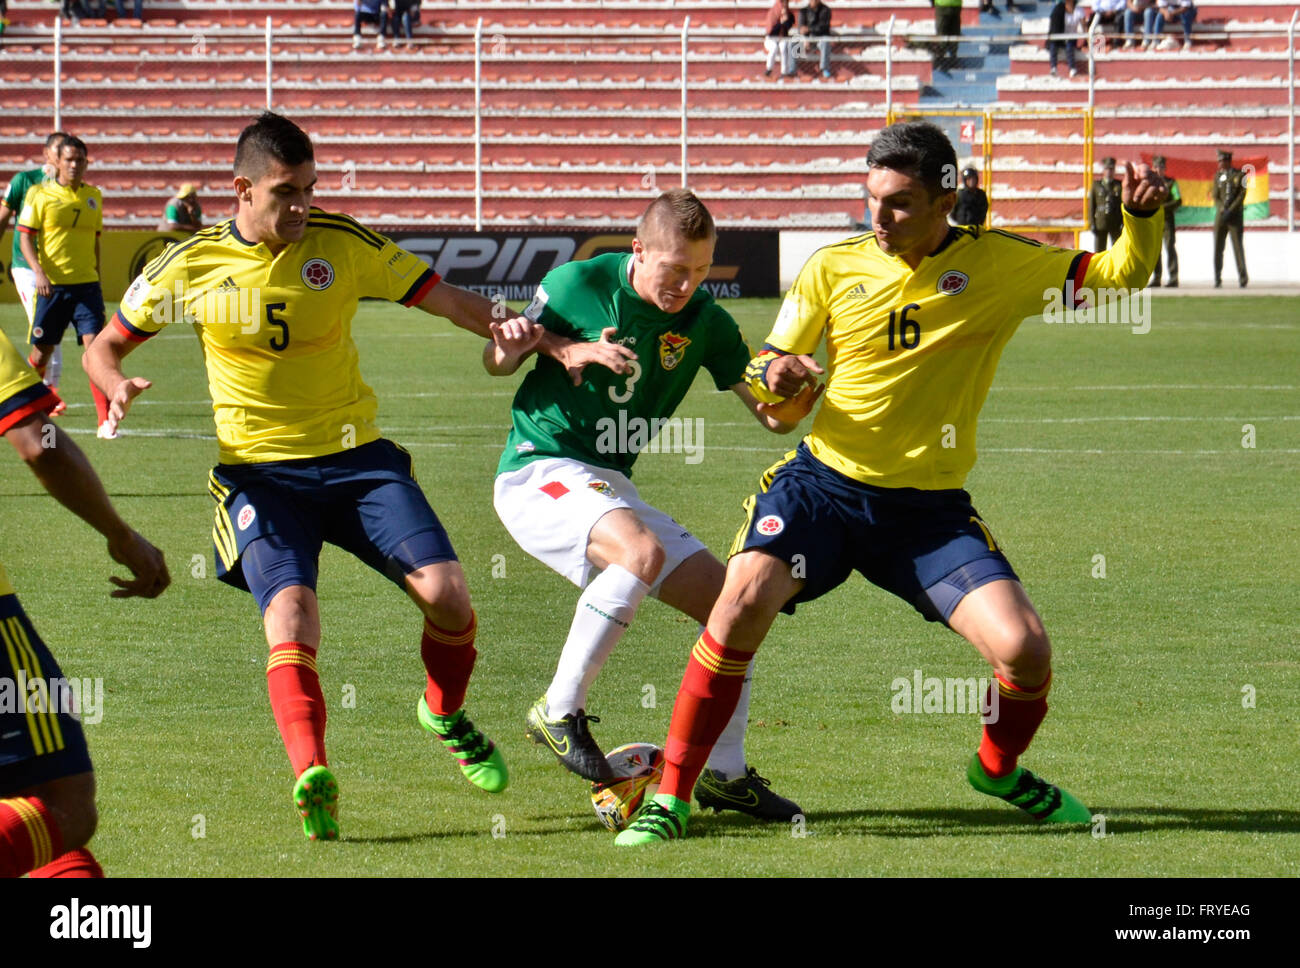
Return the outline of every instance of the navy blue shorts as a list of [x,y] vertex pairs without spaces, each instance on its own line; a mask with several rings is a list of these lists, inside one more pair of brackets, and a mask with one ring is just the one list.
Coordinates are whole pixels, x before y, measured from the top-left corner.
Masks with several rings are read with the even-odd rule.
[[296,584],[316,589],[320,552],[324,541],[348,551],[405,590],[405,575],[429,564],[457,559],[450,541],[416,481],[409,452],[383,439],[325,457],[214,467],[209,478],[209,490],[217,503],[213,534],[217,576],[231,586],[252,592],[263,612],[277,592]]
[[854,569],[876,585],[912,604],[927,620],[946,622],[964,595],[990,581],[1017,576],[972,505],[967,491],[959,489],[937,490],[874,487],[849,478],[814,458],[804,443],[766,471],[760,483],[760,491],[746,500],[747,520],[731,547],[731,556],[750,549],[763,550],[791,564],[794,574],[806,583],[782,610],[793,615],[796,604],[815,600],[844,582]]
[[78,345],[97,334],[104,328],[105,312],[101,286],[97,281],[81,284],[52,286],[50,297],[37,296],[31,335],[32,345],[59,345],[69,323],[74,324]]
[[89,772],[93,769],[81,725],[72,714],[72,694],[57,663],[23,611],[16,595],[0,595],[0,798],[47,781]]

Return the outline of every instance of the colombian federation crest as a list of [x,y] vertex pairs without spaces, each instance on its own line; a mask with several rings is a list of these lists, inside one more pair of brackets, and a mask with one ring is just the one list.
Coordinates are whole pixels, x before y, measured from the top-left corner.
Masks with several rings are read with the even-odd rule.
[[250,503],[241,509],[238,515],[237,524],[240,531],[246,531],[255,519],[256,513],[254,508]]
[[329,262],[320,258],[311,258],[302,267],[301,276],[305,284],[312,289],[318,291],[326,289],[334,280],[334,270]]
[[659,338],[659,355],[661,364],[665,370],[672,370],[683,360],[685,348],[691,343],[691,339],[669,332],[662,334]]
[[957,270],[949,270],[940,277],[936,287],[937,292],[948,295],[955,295],[963,291],[969,283],[969,276]]
[[777,515],[771,514],[763,517],[756,523],[755,528],[758,534],[766,536],[774,536],[779,534],[784,530],[785,524],[782,518]]

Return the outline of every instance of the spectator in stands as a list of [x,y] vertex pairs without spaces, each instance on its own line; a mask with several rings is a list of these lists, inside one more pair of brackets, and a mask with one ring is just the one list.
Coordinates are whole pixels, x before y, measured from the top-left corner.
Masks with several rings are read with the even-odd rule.
[[1114,29],[1121,29],[1123,25],[1123,18],[1127,5],[1127,0],[1094,0],[1094,22],[1098,23],[1100,28],[1110,27]]
[[1137,47],[1139,42],[1135,39],[1139,22],[1141,22],[1143,37],[1142,44],[1144,48],[1154,44],[1156,35],[1154,28],[1157,15],[1156,0],[1127,0],[1127,5],[1124,13],[1123,28],[1126,38],[1122,47],[1128,48]]
[[957,200],[950,214],[950,221],[956,225],[972,225],[983,226],[987,220],[989,205],[986,193],[979,186],[979,175],[974,167],[966,167],[962,172],[963,187],[957,191]]
[[410,46],[413,42],[413,26],[418,23],[418,0],[392,0],[393,5],[390,17],[391,35],[396,45],[400,26],[406,45]]
[[1051,76],[1057,76],[1057,65],[1059,56],[1063,49],[1070,77],[1077,77],[1076,58],[1077,41],[1073,39],[1053,39],[1065,34],[1073,33],[1077,26],[1078,22],[1071,26],[1078,4],[1076,0],[1059,0],[1050,11],[1047,46]]
[[384,46],[384,37],[388,29],[389,8],[387,0],[354,0],[353,48],[358,48],[361,44],[361,24],[366,23],[372,23],[376,25],[377,29],[376,49],[382,50]]
[[817,38],[820,51],[820,70],[823,78],[830,79],[832,75],[830,68],[831,56],[831,43],[830,39],[832,14],[831,9],[821,0],[809,0],[808,5],[799,10],[798,19],[800,35],[811,38]]
[[[995,8],[992,0],[983,0],[980,6],[980,12],[986,12],[990,13],[994,12]],[[1015,13],[1017,9],[1013,0],[1006,0],[1006,4],[1005,8],[1007,13]]]
[[789,0],[777,0],[767,12],[764,45],[767,55],[765,75],[770,76],[778,60],[780,61],[782,76],[792,76],[795,72],[795,65],[788,36],[795,23],[795,17],[789,6]]
[[88,17],[90,13],[81,0],[62,0],[61,5],[61,16],[67,20],[73,25],[78,25],[82,19]]
[[196,232],[202,228],[202,213],[194,185],[187,183],[180,186],[176,194],[166,203],[163,221],[159,228],[163,231],[185,231],[191,233]]
[[1220,288],[1225,242],[1228,235],[1232,237],[1234,256],[1238,271],[1240,287],[1245,288],[1248,282],[1244,253],[1243,237],[1246,184],[1244,172],[1232,166],[1232,153],[1220,149],[1217,154],[1219,167],[1212,186],[1212,196],[1215,208],[1214,235],[1214,287]]
[[[133,0],[133,12],[132,16],[138,21],[143,22],[143,0]],[[119,19],[125,19],[128,15],[126,11],[126,0],[115,0],[117,12]]]
[[[1163,34],[1167,22],[1176,19],[1182,21],[1183,49],[1187,51],[1192,49],[1192,27],[1197,15],[1195,4],[1188,0],[1158,0],[1158,11],[1155,21],[1155,36]],[[1177,43],[1171,36],[1160,43],[1159,50],[1171,50],[1177,48]]]
[[1094,251],[1101,252],[1118,240],[1123,224],[1121,194],[1121,182],[1115,178],[1115,159],[1111,157],[1102,158],[1103,177],[1094,182],[1089,197],[1089,219],[1094,236]]
[[959,36],[961,32],[961,10],[962,0],[930,0],[935,13],[935,28],[936,42],[933,54],[933,68],[946,72],[950,71],[956,64],[958,43],[954,41],[943,43],[937,42],[938,38]]
[[1167,258],[1163,260],[1158,259],[1150,286],[1161,287],[1163,262],[1167,261],[1168,268],[1167,287],[1178,288],[1178,260],[1175,245],[1175,212],[1182,204],[1180,190],[1176,180],[1166,175],[1166,160],[1164,156],[1158,155],[1153,158],[1152,167],[1163,178],[1168,189],[1168,196],[1163,204],[1164,216],[1164,245]]

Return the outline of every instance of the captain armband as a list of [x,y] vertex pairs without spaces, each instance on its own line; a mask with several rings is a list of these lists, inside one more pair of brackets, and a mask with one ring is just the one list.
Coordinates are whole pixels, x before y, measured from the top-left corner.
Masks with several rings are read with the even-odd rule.
[[756,399],[765,404],[773,404],[781,402],[786,398],[769,390],[766,383],[766,376],[768,368],[774,360],[785,354],[772,349],[764,349],[760,354],[752,359],[745,370],[745,379]]

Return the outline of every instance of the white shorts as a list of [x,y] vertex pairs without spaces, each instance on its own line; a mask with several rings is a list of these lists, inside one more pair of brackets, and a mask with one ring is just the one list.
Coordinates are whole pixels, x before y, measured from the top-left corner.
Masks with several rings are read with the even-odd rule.
[[29,326],[29,332],[34,320],[36,297],[35,277],[34,271],[29,268],[11,267],[11,273],[20,301],[26,313]]
[[655,534],[666,554],[665,563],[649,594],[656,595],[663,580],[690,556],[707,549],[699,540],[665,513],[641,501],[633,483],[622,473],[569,459],[550,458],[533,461],[521,469],[499,475],[494,483],[494,506],[505,527],[522,549],[583,589],[596,571],[586,554],[590,531],[605,514],[617,508],[629,508]]

